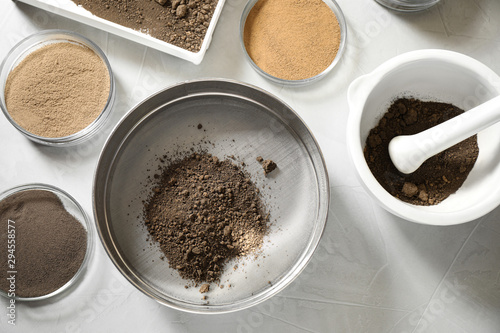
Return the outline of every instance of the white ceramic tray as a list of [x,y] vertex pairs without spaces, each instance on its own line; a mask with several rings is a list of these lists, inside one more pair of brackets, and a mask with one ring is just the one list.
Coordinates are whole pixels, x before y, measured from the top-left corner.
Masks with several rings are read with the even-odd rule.
[[108,32],[147,46],[178,57],[189,61],[195,64],[199,64],[202,60],[210,44],[213,33],[223,7],[225,0],[219,0],[202,44],[200,50],[195,53],[176,46],[152,37],[148,35],[95,16],[83,8],[78,6],[70,0],[16,0],[48,11],[77,21],[86,24],[90,25]]

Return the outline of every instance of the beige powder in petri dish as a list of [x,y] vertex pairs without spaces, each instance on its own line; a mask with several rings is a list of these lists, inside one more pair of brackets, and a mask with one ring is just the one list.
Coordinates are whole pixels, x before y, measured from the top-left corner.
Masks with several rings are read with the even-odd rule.
[[42,137],[55,138],[64,137],[77,133],[91,124],[102,112],[108,100],[110,89],[110,77],[105,63],[94,51],[84,45],[67,42],[58,42],[41,47],[24,58],[10,73],[6,81],[5,94],[5,101],[7,110],[14,121],[28,132]]
[[326,3],[321,0],[259,0],[250,11],[245,23],[243,38],[246,51],[255,64],[265,72],[280,79],[289,80],[301,80],[313,77],[324,71],[333,62],[340,47],[341,37],[340,25],[334,13]]

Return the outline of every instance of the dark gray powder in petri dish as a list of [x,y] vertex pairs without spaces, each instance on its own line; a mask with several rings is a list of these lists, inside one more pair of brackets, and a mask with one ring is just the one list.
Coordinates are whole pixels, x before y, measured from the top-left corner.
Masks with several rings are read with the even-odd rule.
[[38,297],[52,293],[67,283],[78,271],[84,259],[87,245],[87,232],[78,220],[67,211],[58,196],[50,191],[42,190],[29,190],[12,194],[0,202],[0,249],[3,254],[0,260],[0,289],[7,293],[9,297],[12,292],[18,297]]

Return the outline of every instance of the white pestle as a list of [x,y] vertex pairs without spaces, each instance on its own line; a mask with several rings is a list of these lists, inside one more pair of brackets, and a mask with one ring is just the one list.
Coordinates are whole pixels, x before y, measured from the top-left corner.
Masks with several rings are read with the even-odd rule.
[[390,141],[388,149],[391,160],[397,169],[401,172],[407,174],[414,172],[429,158],[476,134],[482,130],[492,125],[500,120],[500,95],[460,115],[417,134],[397,136]]

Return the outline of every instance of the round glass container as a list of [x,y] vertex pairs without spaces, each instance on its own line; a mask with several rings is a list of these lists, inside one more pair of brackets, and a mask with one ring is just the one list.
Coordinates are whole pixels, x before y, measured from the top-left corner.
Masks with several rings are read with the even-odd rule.
[[335,15],[340,27],[340,35],[341,37],[339,47],[336,56],[330,65],[322,72],[312,77],[298,80],[289,80],[280,78],[267,73],[256,64],[249,55],[246,49],[244,41],[244,36],[245,24],[248,16],[253,7],[260,0],[250,0],[246,5],[243,11],[240,21],[240,43],[243,49],[246,58],[254,69],[260,74],[266,78],[276,83],[292,86],[298,86],[313,83],[327,75],[339,62],[344,52],[347,36],[347,28],[345,18],[341,9],[335,0],[323,0],[328,5]]
[[[14,127],[29,139],[38,143],[51,146],[72,145],[80,143],[88,139],[94,134],[103,126],[111,111],[115,95],[115,85],[111,67],[105,55],[98,46],[88,39],[74,32],[61,30],[46,30],[34,34],[24,39],[12,48],[0,66],[0,107],[6,117]],[[98,55],[105,65],[109,74],[109,93],[107,101],[103,109],[93,122],[83,129],[73,134],[62,137],[44,137],[31,133],[14,121],[7,109],[5,98],[5,88],[7,79],[11,71],[29,54],[45,46],[54,43],[71,43],[88,47]]]
[[[0,202],[13,195],[30,191],[46,191],[55,194],[60,200],[67,212],[69,213],[82,225],[86,232],[87,236],[86,252],[83,260],[79,268],[72,278],[59,288],[52,292],[44,295],[33,297],[27,297],[15,296],[14,299],[22,301],[33,301],[44,300],[60,294],[67,290],[77,282],[84,272],[92,254],[94,246],[94,241],[92,225],[88,215],[86,213],[80,204],[69,194],[61,189],[50,185],[34,183],[35,184],[29,184],[17,186],[6,191],[0,194]],[[5,291],[0,289],[0,295],[10,299],[9,295]]]

